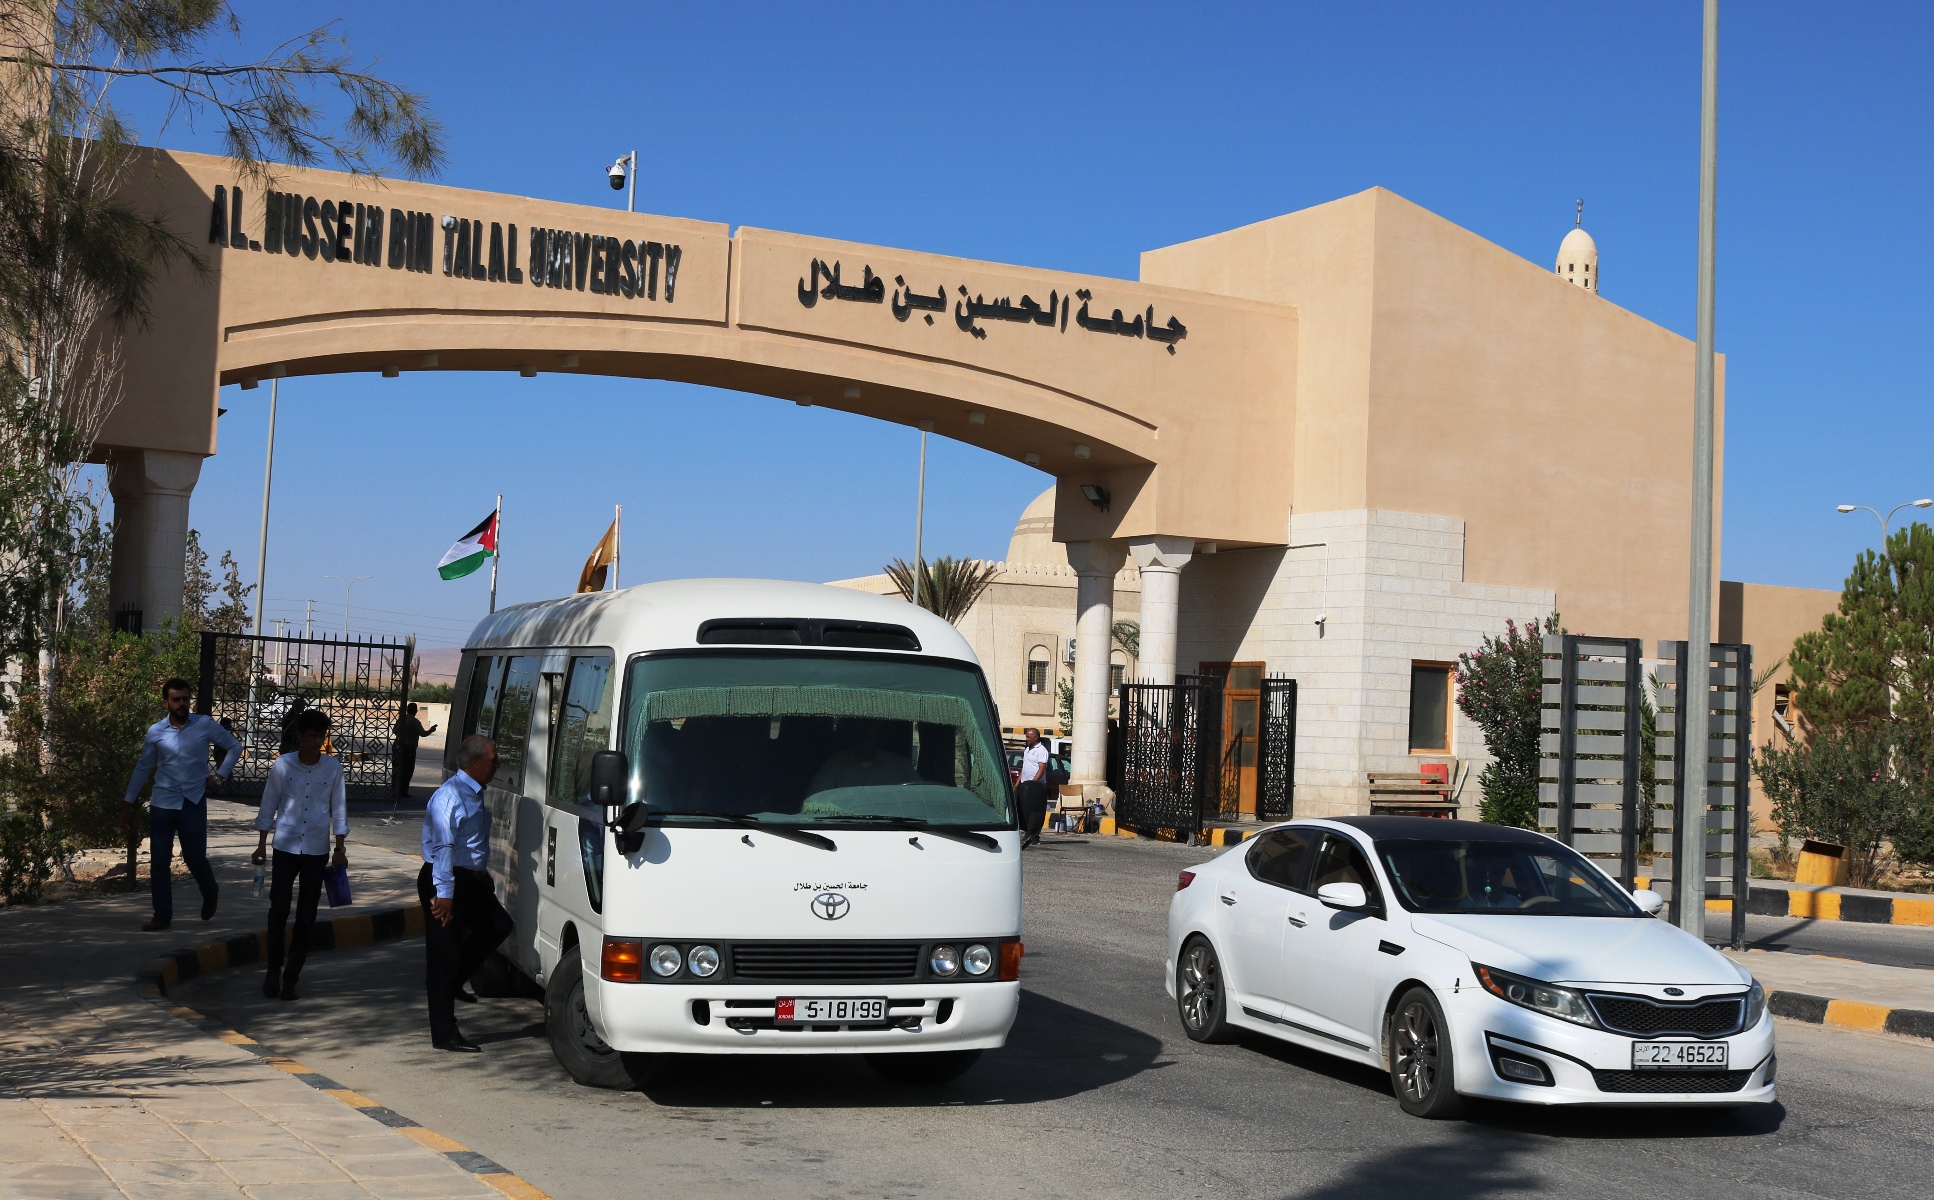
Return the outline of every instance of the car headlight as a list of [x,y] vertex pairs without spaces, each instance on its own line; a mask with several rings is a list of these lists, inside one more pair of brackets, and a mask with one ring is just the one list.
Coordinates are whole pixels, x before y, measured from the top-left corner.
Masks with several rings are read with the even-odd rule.
[[993,952],[986,946],[979,943],[967,946],[962,956],[962,965],[968,974],[974,976],[984,975],[992,968],[994,958]]
[[960,970],[960,955],[958,949],[951,945],[939,945],[934,948],[930,957],[930,969],[936,976],[952,976]]
[[1487,991],[1508,1002],[1554,1017],[1587,1026],[1594,1026],[1598,1023],[1583,995],[1575,990],[1520,976],[1494,968],[1474,964],[1479,981]]
[[653,947],[649,956],[649,963],[654,973],[662,977],[671,977],[679,972],[684,957],[675,945],[661,944]]
[[1742,1031],[1756,1027],[1765,1011],[1766,1003],[1765,988],[1755,979],[1746,995],[1745,1018],[1741,1027]]
[[720,957],[716,948],[709,945],[700,945],[692,948],[685,960],[692,974],[701,977],[709,977],[716,973],[720,965]]

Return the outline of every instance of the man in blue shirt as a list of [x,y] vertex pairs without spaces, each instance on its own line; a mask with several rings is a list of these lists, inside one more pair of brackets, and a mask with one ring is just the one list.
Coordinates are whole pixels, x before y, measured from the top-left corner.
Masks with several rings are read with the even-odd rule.
[[[226,781],[240,757],[241,743],[210,716],[190,712],[192,688],[183,678],[169,678],[162,687],[167,716],[149,727],[124,799],[131,807],[151,774],[154,780],[149,802],[153,918],[141,928],[149,932],[169,929],[173,914],[171,864],[174,842],[179,838],[182,861],[198,883],[203,899],[201,919],[211,919],[217,908],[218,886],[206,856],[207,830],[206,792]],[[214,774],[208,771],[211,745],[224,751],[222,761]],[[134,820],[132,807],[126,810],[129,823]]]
[[463,986],[512,930],[514,921],[498,902],[488,868],[491,815],[482,795],[499,766],[495,743],[479,734],[463,739],[457,757],[460,769],[434,793],[427,804],[422,839],[423,864],[416,884],[426,917],[426,987],[433,1045],[438,1049],[475,1053],[481,1048],[460,1033],[454,1017],[454,1000],[476,1001],[476,996]]

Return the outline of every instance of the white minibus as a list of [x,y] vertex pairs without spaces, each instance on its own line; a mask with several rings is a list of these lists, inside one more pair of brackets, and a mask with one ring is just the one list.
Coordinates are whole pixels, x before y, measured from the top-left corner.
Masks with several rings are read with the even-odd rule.
[[557,1058],[580,1084],[617,1088],[643,1085],[672,1053],[859,1053],[892,1081],[942,1083],[968,1069],[983,1049],[1002,1046],[1019,1008],[1021,883],[1019,833],[993,705],[976,656],[951,624],[899,600],[830,586],[757,580],[683,580],[505,608],[479,624],[462,653],[445,771],[454,771],[461,737],[481,733],[497,743],[501,766],[486,795],[492,813],[491,874],[516,927],[501,953],[545,990],[548,1032]]

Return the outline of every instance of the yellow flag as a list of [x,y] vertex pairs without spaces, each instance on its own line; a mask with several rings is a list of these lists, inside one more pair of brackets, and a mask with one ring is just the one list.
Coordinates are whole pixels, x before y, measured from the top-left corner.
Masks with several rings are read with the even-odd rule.
[[595,592],[604,590],[610,567],[615,562],[618,546],[618,524],[615,519],[584,564],[576,591],[580,593]]

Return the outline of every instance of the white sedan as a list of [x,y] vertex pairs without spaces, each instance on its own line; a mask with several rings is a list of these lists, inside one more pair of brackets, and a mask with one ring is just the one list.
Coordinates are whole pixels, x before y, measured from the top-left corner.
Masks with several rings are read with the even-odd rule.
[[1476,1096],[1538,1104],[1655,1105],[1742,1105],[1774,1102],[1774,1033],[1761,988],[1746,971],[1696,938],[1656,918],[1662,900],[1649,890],[1630,894],[1581,855],[1545,835],[1490,824],[1409,817],[1374,816],[1302,821],[1274,827],[1179,877],[1169,916],[1168,985],[1188,1036],[1200,1042],[1228,1041],[1245,1028],[1388,1071],[1401,1107],[1418,1117],[1454,1117]]

